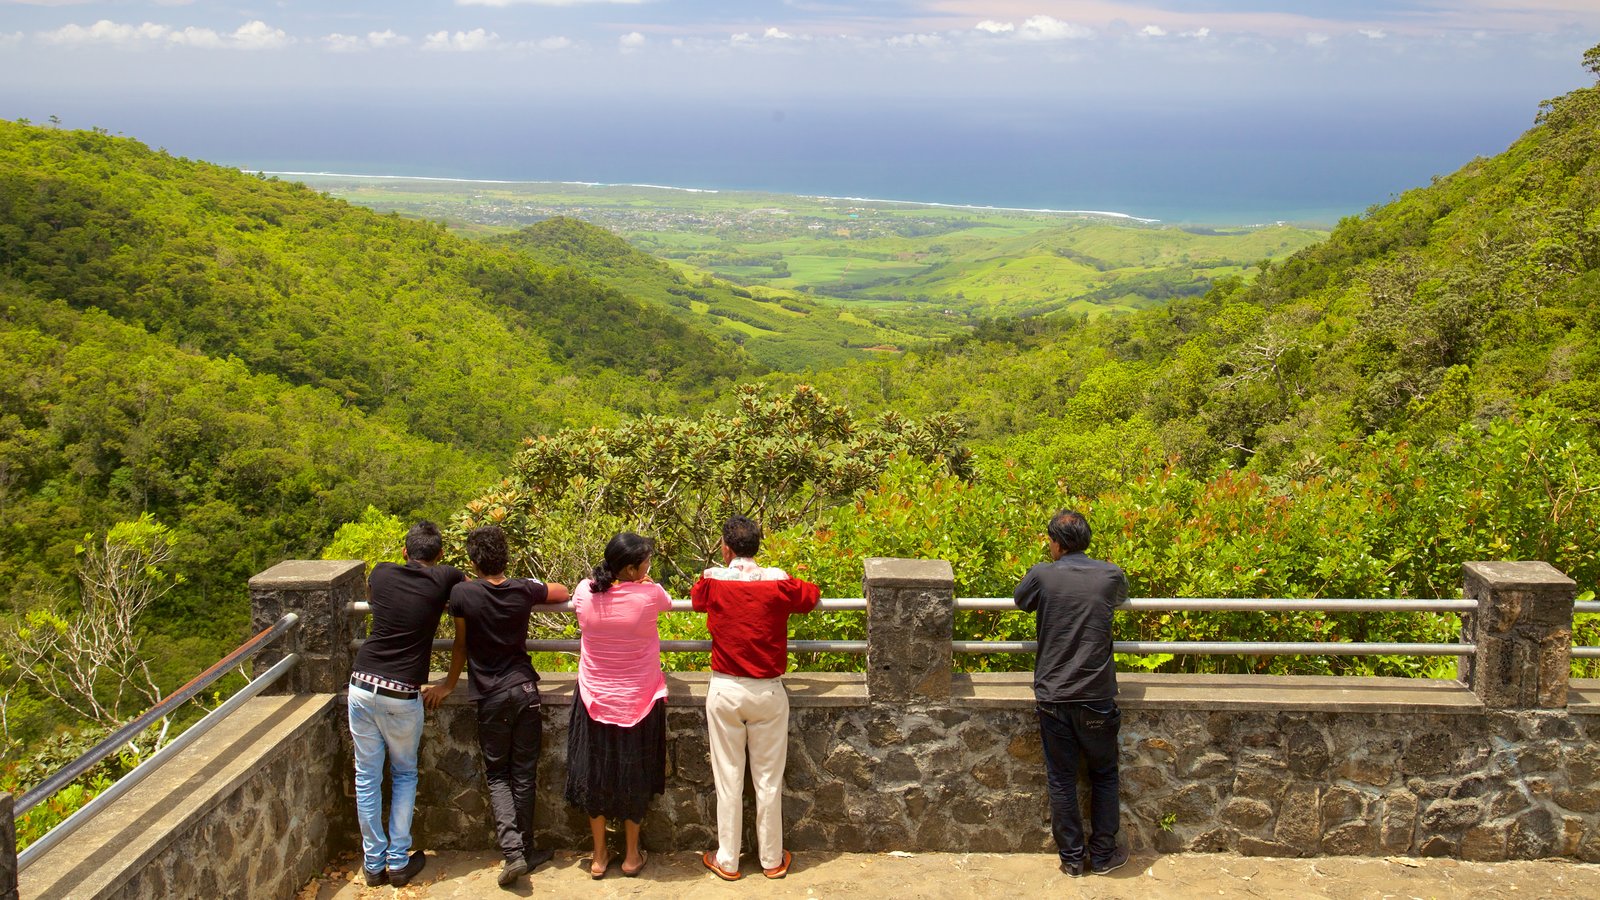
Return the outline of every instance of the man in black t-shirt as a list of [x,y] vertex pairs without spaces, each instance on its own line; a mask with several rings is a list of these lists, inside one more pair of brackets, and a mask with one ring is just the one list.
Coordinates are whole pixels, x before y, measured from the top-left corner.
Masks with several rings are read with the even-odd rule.
[[[1117,691],[1112,638],[1113,609],[1127,600],[1128,585],[1123,571],[1115,565],[1085,556],[1092,534],[1083,514],[1062,510],[1052,517],[1047,529],[1052,562],[1033,565],[1013,594],[1018,608],[1035,613],[1038,639],[1034,687],[1045,761],[1053,832],[1063,873],[1077,877],[1087,868],[1098,874],[1106,874],[1127,862],[1128,852],[1115,844],[1120,822],[1118,743],[1121,713],[1114,700]],[[1086,850],[1077,790],[1077,771],[1080,755],[1085,762],[1091,789],[1090,805],[1092,833]]]
[[478,578],[454,586],[448,604],[457,630],[447,679],[426,691],[427,706],[436,707],[455,687],[464,661],[469,663],[468,697],[477,702],[478,734],[498,842],[505,859],[498,880],[503,887],[554,856],[550,849],[536,850],[531,842],[537,765],[542,739],[538,677],[525,646],[531,609],[541,604],[566,602],[570,595],[565,585],[505,577],[509,550],[504,533],[498,526],[487,526],[470,531],[465,548]]
[[[436,564],[442,554],[442,537],[436,525],[425,521],[413,526],[405,538],[404,565],[387,562],[376,564],[368,580],[368,594],[372,619],[371,631],[355,658],[347,700],[349,725],[354,751],[356,804],[363,845],[363,865],[367,884],[404,886],[424,867],[425,857],[421,851],[411,852],[411,829],[417,785],[417,764],[424,709],[419,692],[428,675],[430,647],[451,589],[466,579],[465,573],[453,567]],[[385,830],[381,784],[386,755],[391,773],[390,812]]]

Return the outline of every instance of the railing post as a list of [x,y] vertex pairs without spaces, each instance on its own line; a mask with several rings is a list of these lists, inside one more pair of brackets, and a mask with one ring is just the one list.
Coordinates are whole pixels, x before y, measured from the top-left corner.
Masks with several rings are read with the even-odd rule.
[[13,795],[9,793],[0,793],[0,900],[18,900],[18,860],[14,811],[15,804]]
[[258,630],[269,627],[286,613],[296,612],[301,621],[283,640],[262,651],[254,660],[253,670],[259,674],[291,652],[299,652],[300,660],[288,674],[268,691],[272,693],[338,693],[348,681],[353,655],[349,645],[355,634],[352,617],[345,611],[348,604],[365,598],[364,565],[362,561],[328,561],[286,560],[249,579],[253,625]]
[[1470,562],[1463,565],[1464,596],[1479,601],[1478,612],[1464,615],[1462,640],[1476,645],[1476,657],[1462,657],[1457,667],[1461,681],[1472,688],[1487,709],[1545,709],[1566,707],[1570,672],[1571,633],[1576,585],[1573,580],[1544,561],[1529,562]]
[[881,558],[870,558],[865,561],[864,591],[867,607],[867,684],[870,703],[948,702],[951,688],[954,587],[953,569],[948,561]]

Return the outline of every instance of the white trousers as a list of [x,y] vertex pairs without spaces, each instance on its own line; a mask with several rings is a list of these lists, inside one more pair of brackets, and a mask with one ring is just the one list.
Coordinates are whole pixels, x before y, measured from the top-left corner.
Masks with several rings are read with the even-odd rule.
[[706,705],[712,768],[717,792],[718,865],[728,871],[737,871],[741,854],[744,769],[747,756],[756,800],[756,829],[761,864],[765,870],[782,864],[782,787],[787,754],[789,707],[787,694],[780,678],[758,679],[714,673],[709,680]]

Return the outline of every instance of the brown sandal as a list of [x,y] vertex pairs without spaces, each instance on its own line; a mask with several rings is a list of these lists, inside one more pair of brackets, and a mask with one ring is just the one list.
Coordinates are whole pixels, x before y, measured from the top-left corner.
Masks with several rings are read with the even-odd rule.
[[792,853],[786,850],[783,853],[782,861],[779,866],[769,870],[763,870],[764,877],[774,880],[784,878],[788,871],[793,860]]
[[618,867],[625,878],[634,878],[641,874],[647,865],[649,857],[647,851],[639,850],[641,861],[638,867],[630,871],[625,865]]
[[721,879],[725,881],[736,881],[742,878],[742,873],[735,871],[731,873],[722,869],[715,859],[714,855],[711,851],[703,852],[701,859],[706,868],[710,870]]

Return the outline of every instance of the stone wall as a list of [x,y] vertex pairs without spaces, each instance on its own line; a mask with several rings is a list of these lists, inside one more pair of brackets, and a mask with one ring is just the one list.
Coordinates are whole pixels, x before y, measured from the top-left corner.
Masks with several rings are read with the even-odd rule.
[[[1122,757],[1123,841],[1136,851],[1224,851],[1276,856],[1413,854],[1487,860],[1562,856],[1600,863],[1600,714],[1483,711],[1465,691],[1430,702],[1351,701],[1330,679],[1272,679],[1279,701],[1229,700],[1230,687],[1253,679],[1242,675],[1213,686],[1209,703],[1178,677],[1124,678],[1141,696],[1123,699]],[[989,678],[977,686],[958,675],[951,704],[916,707],[848,703],[862,686],[841,682],[793,699],[785,805],[786,841],[792,849],[879,852],[890,850],[1033,852],[1051,847],[1039,732],[1023,678]],[[420,847],[492,849],[471,705],[452,704],[429,716],[417,817]],[[715,806],[703,712],[703,677],[676,676],[669,714],[668,788],[644,824],[647,848],[704,850],[714,844]],[[555,847],[587,847],[587,820],[561,800],[571,680],[548,676],[537,818],[540,841]],[[1405,686],[1384,684],[1372,692],[1404,692]]]
[[176,897],[292,897],[319,872],[355,828],[353,805],[344,801],[341,776],[350,763],[340,758],[341,734],[345,732],[343,700],[327,693],[256,697],[20,873],[22,897],[136,898],[159,900]]

